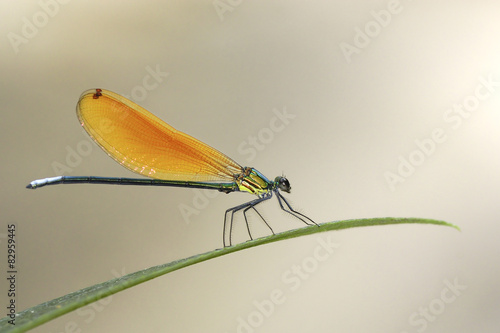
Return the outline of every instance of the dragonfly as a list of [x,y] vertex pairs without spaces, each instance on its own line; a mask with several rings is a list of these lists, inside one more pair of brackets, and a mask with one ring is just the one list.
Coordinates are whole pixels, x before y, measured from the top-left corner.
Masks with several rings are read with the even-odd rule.
[[132,101],[116,93],[102,89],[91,89],[82,93],[77,104],[77,116],[81,125],[98,146],[102,148],[108,155],[121,165],[131,171],[148,178],[130,178],[87,176],[59,176],[34,180],[25,187],[35,189],[48,185],[72,184],[145,185],[179,187],[216,190],[226,193],[239,192],[250,193],[258,198],[225,210],[223,232],[223,247],[232,246],[234,213],[242,212],[249,237],[253,239],[247,215],[248,210],[254,210],[271,232],[275,234],[271,226],[255,207],[275,195],[281,209],[307,225],[319,225],[310,218],[292,208],[280,191],[291,193],[290,181],[284,176],[277,176],[272,182],[254,167],[243,167],[221,152],[183,132],[179,131]]

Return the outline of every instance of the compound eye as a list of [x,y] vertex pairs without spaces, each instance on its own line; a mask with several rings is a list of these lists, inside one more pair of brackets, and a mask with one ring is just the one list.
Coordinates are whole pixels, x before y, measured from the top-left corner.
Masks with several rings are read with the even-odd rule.
[[284,177],[280,177],[278,181],[278,185],[279,189],[284,191],[288,193],[290,192],[291,188],[289,181]]

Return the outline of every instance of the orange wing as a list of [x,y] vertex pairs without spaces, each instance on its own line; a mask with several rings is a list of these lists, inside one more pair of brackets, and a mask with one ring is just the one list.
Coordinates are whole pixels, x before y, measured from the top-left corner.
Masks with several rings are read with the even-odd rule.
[[152,178],[168,180],[211,182],[233,182],[235,175],[242,173],[242,167],[230,158],[215,149],[192,137],[175,129],[137,104],[113,92],[100,89],[94,89],[83,92],[77,105],[77,115],[82,126],[99,146],[110,156],[126,168],[136,173]]

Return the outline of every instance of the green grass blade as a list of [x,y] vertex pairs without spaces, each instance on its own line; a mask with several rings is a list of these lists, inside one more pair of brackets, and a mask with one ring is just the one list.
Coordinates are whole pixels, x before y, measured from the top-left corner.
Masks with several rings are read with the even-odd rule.
[[191,265],[249,248],[287,239],[298,237],[321,232],[366,226],[415,223],[440,225],[453,227],[459,230],[457,226],[442,221],[414,218],[372,218],[370,219],[358,219],[324,223],[318,226],[311,226],[293,230],[249,241],[229,247],[215,250],[165,264],[156,266],[104,282],[69,294],[27,309],[17,314],[14,326],[9,323],[10,317],[0,318],[0,332],[24,332],[95,301],[168,273]]

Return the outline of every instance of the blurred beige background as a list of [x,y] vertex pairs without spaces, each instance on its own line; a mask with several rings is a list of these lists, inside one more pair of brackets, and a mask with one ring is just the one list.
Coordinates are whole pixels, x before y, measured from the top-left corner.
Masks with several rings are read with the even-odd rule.
[[[75,105],[83,90],[102,87],[128,96],[178,129],[188,133],[226,153],[241,164],[255,167],[270,178],[283,173],[290,179],[294,191],[287,196],[296,208],[319,222],[366,217],[422,217],[440,219],[459,225],[462,231],[436,226],[411,225],[353,229],[300,238],[249,250],[184,269],[126,291],[37,328],[33,332],[410,332],[497,332],[500,321],[499,207],[500,183],[500,5],[495,1],[320,1],[79,1],[0,1],[1,107],[0,137],[2,141],[1,186],[0,266],[5,274],[7,224],[16,223],[18,246],[18,311],[65,294],[131,272],[221,247],[223,210],[251,199],[247,194],[218,195],[186,189],[84,185],[53,186],[29,192],[24,186],[34,179],[60,175],[134,176],[103,153],[80,128],[75,115]],[[260,209],[279,231],[302,226],[281,213],[275,199]],[[5,279],[0,279],[0,299],[3,309],[7,301]],[[236,236],[243,240],[242,220]],[[330,253],[320,244],[333,243]],[[260,228],[257,218],[252,226]]]

